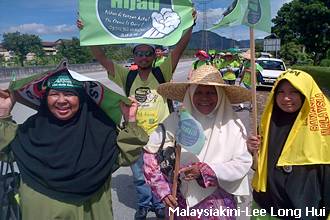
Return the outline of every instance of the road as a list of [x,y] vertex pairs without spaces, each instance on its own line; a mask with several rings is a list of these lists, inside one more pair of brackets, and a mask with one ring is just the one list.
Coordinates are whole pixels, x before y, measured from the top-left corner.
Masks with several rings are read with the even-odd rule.
[[[132,177],[131,171],[129,167],[123,167],[118,170],[113,174],[112,183],[113,211],[115,220],[130,220],[134,219],[134,215],[136,206],[136,199],[134,187]],[[35,111],[18,103],[17,103],[14,108],[12,112],[14,120],[18,123],[22,123],[26,118],[35,113]],[[184,61],[179,63],[175,72],[173,79],[175,81],[186,81],[187,74],[190,69],[192,61]],[[86,73],[85,75],[91,78],[93,78],[112,88],[112,83],[108,79],[105,71],[100,72]],[[242,112],[238,112],[238,116],[241,118],[248,131],[250,126],[249,118],[249,114],[246,110]],[[244,203],[240,204],[240,208],[242,209],[250,205],[251,197],[248,197]],[[150,220],[156,219],[155,214],[149,211],[148,218]],[[0,83],[0,88],[7,88],[9,83]],[[249,218],[245,216],[241,216],[236,219],[244,220]],[[252,170],[249,175],[251,178],[252,174]]]

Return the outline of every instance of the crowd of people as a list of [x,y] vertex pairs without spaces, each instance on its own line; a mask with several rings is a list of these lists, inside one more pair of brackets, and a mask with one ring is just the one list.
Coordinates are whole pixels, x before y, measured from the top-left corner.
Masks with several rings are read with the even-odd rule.
[[[137,198],[137,207],[134,219],[139,220],[147,219],[148,212],[153,211],[158,219],[165,219],[171,214],[177,219],[235,219],[240,215],[238,207],[239,198],[250,194],[248,175],[254,158],[256,166],[253,179],[253,203],[249,210],[259,210],[260,215],[250,215],[254,219],[327,219],[330,211],[330,126],[329,118],[330,110],[329,101],[309,74],[299,70],[288,70],[279,77],[271,92],[262,116],[258,134],[250,134],[232,108],[232,104],[238,104],[251,100],[251,65],[248,51],[239,60],[231,53],[219,53],[212,56],[201,50],[196,53],[197,61],[193,62],[192,69],[187,75],[188,80],[183,82],[171,82],[179,60],[190,40],[193,27],[189,27],[171,51],[164,57],[164,48],[146,44],[134,45],[132,52],[136,67],[130,70],[116,63],[98,46],[91,46],[92,53],[107,71],[107,76],[125,91],[131,102],[120,105],[124,120],[123,128],[118,131],[117,125],[85,92],[86,83],[73,78],[68,72],[60,72],[42,80],[40,105],[36,114],[27,119],[23,124],[18,125],[12,120],[11,112],[16,100],[15,91],[0,89],[0,150],[11,152],[20,171],[21,179],[19,192],[22,220],[41,220],[59,219],[78,220],[84,219],[99,220],[113,219],[111,196],[111,174],[121,166],[131,166]],[[182,144],[181,153],[175,156],[178,179],[164,172],[158,154],[161,149],[176,148]],[[201,210],[199,216],[182,215],[182,210]],[[182,108],[174,112],[170,101],[182,102]],[[241,77],[241,85],[235,84],[237,77]],[[77,26],[83,29],[83,22],[79,20]],[[200,148],[192,152],[191,146]]]

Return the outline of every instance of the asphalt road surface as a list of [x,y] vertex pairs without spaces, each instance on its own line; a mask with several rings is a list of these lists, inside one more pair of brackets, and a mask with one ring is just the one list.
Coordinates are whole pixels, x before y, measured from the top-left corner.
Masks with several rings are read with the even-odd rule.
[[[113,211],[115,220],[130,220],[134,219],[134,215],[136,206],[136,199],[134,186],[133,184],[131,171],[129,167],[122,167],[113,174],[112,183]],[[17,102],[12,112],[14,120],[18,123],[22,123],[25,119],[36,112],[29,108],[18,103]],[[174,81],[185,81],[187,77],[187,74],[190,70],[192,61],[181,61],[178,65],[173,78]],[[108,79],[105,71],[100,72],[85,73],[84,75],[95,79],[112,88],[113,88],[113,84],[108,80]],[[243,111],[237,113],[243,122],[249,132],[250,121],[249,111]],[[251,197],[247,197],[244,202],[239,205],[241,209],[245,209],[245,207],[249,207],[251,202]],[[148,218],[150,220],[157,219],[153,213],[149,211]],[[0,83],[0,88],[3,89],[7,88],[9,83]],[[237,218],[242,220],[245,219],[249,219],[249,217],[243,215]],[[252,170],[249,176],[250,178],[252,175]]]

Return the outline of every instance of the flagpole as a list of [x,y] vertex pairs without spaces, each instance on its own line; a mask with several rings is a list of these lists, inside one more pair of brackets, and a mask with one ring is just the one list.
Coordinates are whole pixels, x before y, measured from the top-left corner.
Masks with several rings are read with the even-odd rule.
[[[252,89],[251,93],[252,97],[252,124],[251,122],[252,128],[252,135],[256,136],[257,134],[257,109],[256,90],[256,74],[255,55],[255,46],[254,31],[253,27],[250,27],[250,39],[251,63],[251,73]],[[256,150],[256,152],[253,152],[253,168],[256,168],[258,155]]]
[[[176,153],[175,160],[175,165],[173,179],[172,191],[172,195],[175,199],[177,195],[177,193],[178,179],[180,166],[181,150],[181,146],[179,144],[175,143],[175,155]],[[174,212],[170,212],[170,215],[169,220],[174,220]]]

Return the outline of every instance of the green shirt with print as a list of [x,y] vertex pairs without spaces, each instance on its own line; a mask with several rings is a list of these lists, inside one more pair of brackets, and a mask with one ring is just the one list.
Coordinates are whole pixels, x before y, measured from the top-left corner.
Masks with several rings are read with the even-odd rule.
[[[157,88],[159,84],[157,80],[151,72],[146,80],[142,80],[138,75],[135,79],[131,87],[129,95],[135,97],[139,104],[137,115],[137,124],[143,128],[149,135],[157,128],[158,124],[165,120],[169,113],[167,102],[168,101],[156,92]],[[126,81],[129,70],[119,64],[115,64],[115,77],[108,74],[109,79],[114,81],[118,85],[122,88],[124,88],[126,84]],[[170,55],[165,60],[159,67],[160,68],[166,82],[170,81],[173,75],[172,70],[172,59]]]
[[[245,86],[249,88],[253,87],[252,86],[251,73],[250,69],[251,65],[250,61],[246,62],[244,62],[243,65],[244,69],[244,73],[242,81]],[[263,69],[257,62],[256,65],[256,71],[260,72],[260,74],[263,70]]]
[[157,67],[161,65],[166,59],[166,58],[167,57],[163,56],[159,58],[158,57],[155,59],[153,63],[153,67]]
[[[235,61],[224,61],[221,66],[223,66],[220,68],[225,68],[229,67],[234,68],[238,68],[240,66],[239,62],[238,62],[234,60]],[[225,80],[236,80],[236,76],[234,72],[230,70],[229,70],[224,73],[223,78]]]

